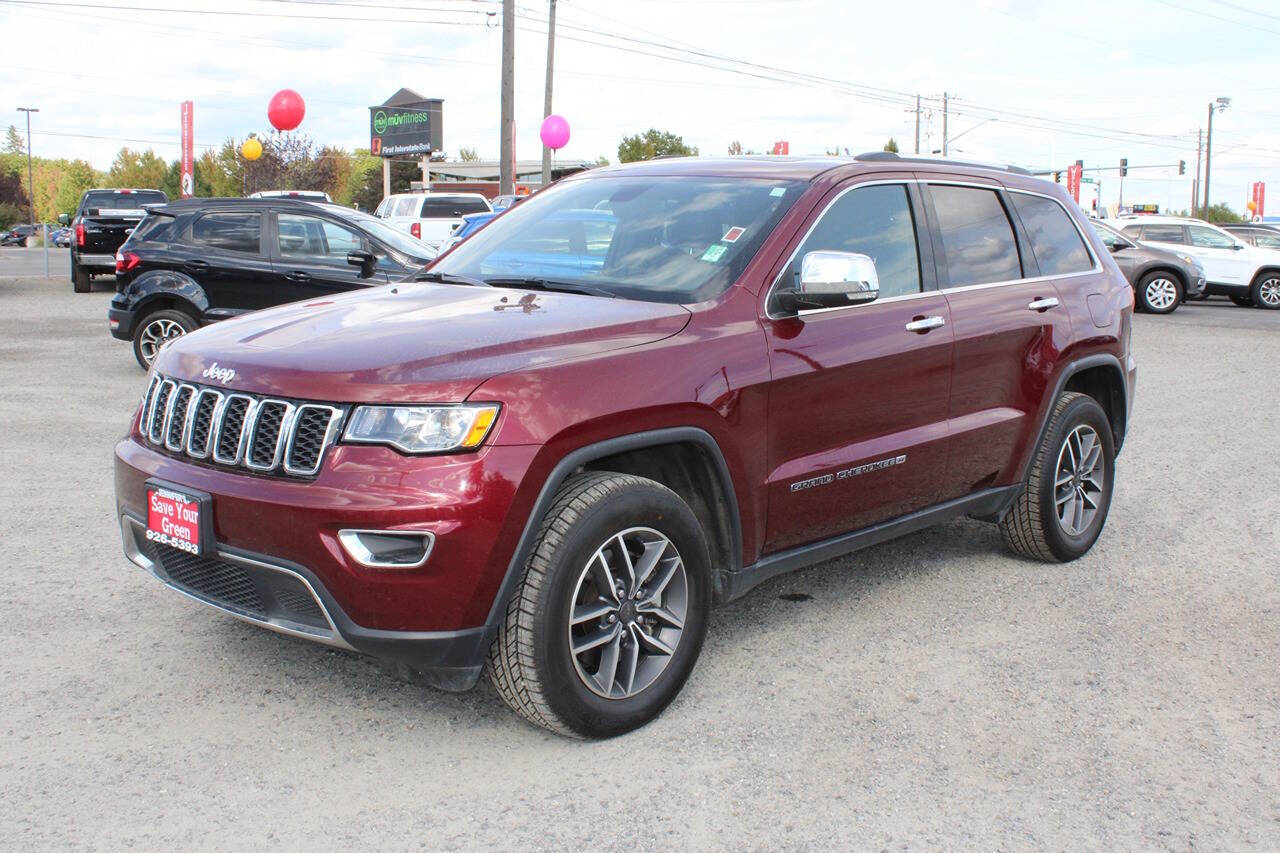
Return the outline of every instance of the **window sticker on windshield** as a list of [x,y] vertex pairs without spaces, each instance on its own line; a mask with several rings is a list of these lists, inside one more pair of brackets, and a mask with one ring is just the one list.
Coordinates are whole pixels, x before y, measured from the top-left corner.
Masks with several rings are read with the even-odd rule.
[[770,194],[771,197],[780,197],[784,195],[786,191],[785,187],[775,187],[771,189]]
[[737,241],[745,232],[745,228],[737,226],[733,226],[727,231],[721,239],[723,242],[732,243]]
[[717,244],[713,244],[707,248],[699,260],[715,263],[726,253],[727,247]]

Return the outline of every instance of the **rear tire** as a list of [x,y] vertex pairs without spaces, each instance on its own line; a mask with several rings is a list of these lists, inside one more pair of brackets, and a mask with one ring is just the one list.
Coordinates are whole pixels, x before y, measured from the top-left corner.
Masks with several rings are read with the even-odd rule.
[[677,695],[696,664],[707,626],[711,599],[710,563],[703,531],[689,506],[671,490],[653,480],[610,472],[589,472],[573,476],[560,488],[539,530],[535,546],[491,647],[488,660],[489,677],[506,704],[531,723],[564,735],[588,738],[610,737],[635,729],[656,717]]
[[73,286],[73,292],[78,293],[87,293],[91,291],[91,277],[89,273],[76,263],[74,257],[72,257],[71,264],[71,275]]
[[152,362],[162,346],[169,341],[182,336],[198,328],[198,322],[189,315],[181,311],[172,309],[161,309],[146,315],[137,321],[132,338],[135,357],[143,370],[149,370]]
[[1106,414],[1096,400],[1086,395],[1068,392],[1060,396],[1051,412],[1048,427],[1035,453],[1024,489],[1000,523],[1001,533],[1007,547],[1019,555],[1048,562],[1067,562],[1082,556],[1092,547],[1103,529],[1111,500],[1114,478],[1114,438]]
[[1148,274],[1141,279],[1136,289],[1136,302],[1142,310],[1155,314],[1170,314],[1181,304],[1183,297],[1183,289],[1181,283],[1173,276],[1163,272],[1157,271]]
[[1266,272],[1258,275],[1250,287],[1250,295],[1252,304],[1257,307],[1270,310],[1280,310],[1280,273],[1274,272]]
[[1240,307],[1253,307],[1254,303],[1251,297],[1246,295],[1230,295],[1229,298],[1234,304]]

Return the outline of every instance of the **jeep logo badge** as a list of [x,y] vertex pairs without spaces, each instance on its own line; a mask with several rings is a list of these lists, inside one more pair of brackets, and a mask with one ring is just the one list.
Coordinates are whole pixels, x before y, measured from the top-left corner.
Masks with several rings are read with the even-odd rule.
[[219,382],[225,386],[236,377],[236,371],[231,368],[219,367],[216,361],[212,365],[203,371],[202,376],[207,379],[211,379]]

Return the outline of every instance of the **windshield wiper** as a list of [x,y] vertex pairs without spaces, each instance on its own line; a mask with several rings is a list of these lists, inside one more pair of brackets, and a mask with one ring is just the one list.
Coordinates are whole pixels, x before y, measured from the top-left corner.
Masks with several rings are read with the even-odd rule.
[[491,287],[490,283],[478,278],[434,271],[429,271],[415,277],[415,281],[422,281],[452,284],[462,284],[480,287]]
[[490,278],[486,280],[489,285],[500,287],[512,287],[539,290],[582,294],[610,298],[616,298],[616,294],[604,289],[572,282],[566,282],[533,277],[511,277],[509,278]]

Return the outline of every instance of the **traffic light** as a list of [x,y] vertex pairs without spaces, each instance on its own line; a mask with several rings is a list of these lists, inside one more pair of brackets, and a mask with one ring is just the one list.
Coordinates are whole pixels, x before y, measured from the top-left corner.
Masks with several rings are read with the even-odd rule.
[[1061,183],[1061,172],[1056,170],[1053,174],[1053,179],[1055,183]]
[[1180,160],[1178,167],[1178,175],[1185,175],[1186,160]]
[[1127,175],[1127,158],[1121,158],[1120,161],[1119,175],[1123,177]]
[[1084,165],[1084,161],[1082,159],[1078,159],[1075,164],[1076,166],[1081,168],[1082,170]]

